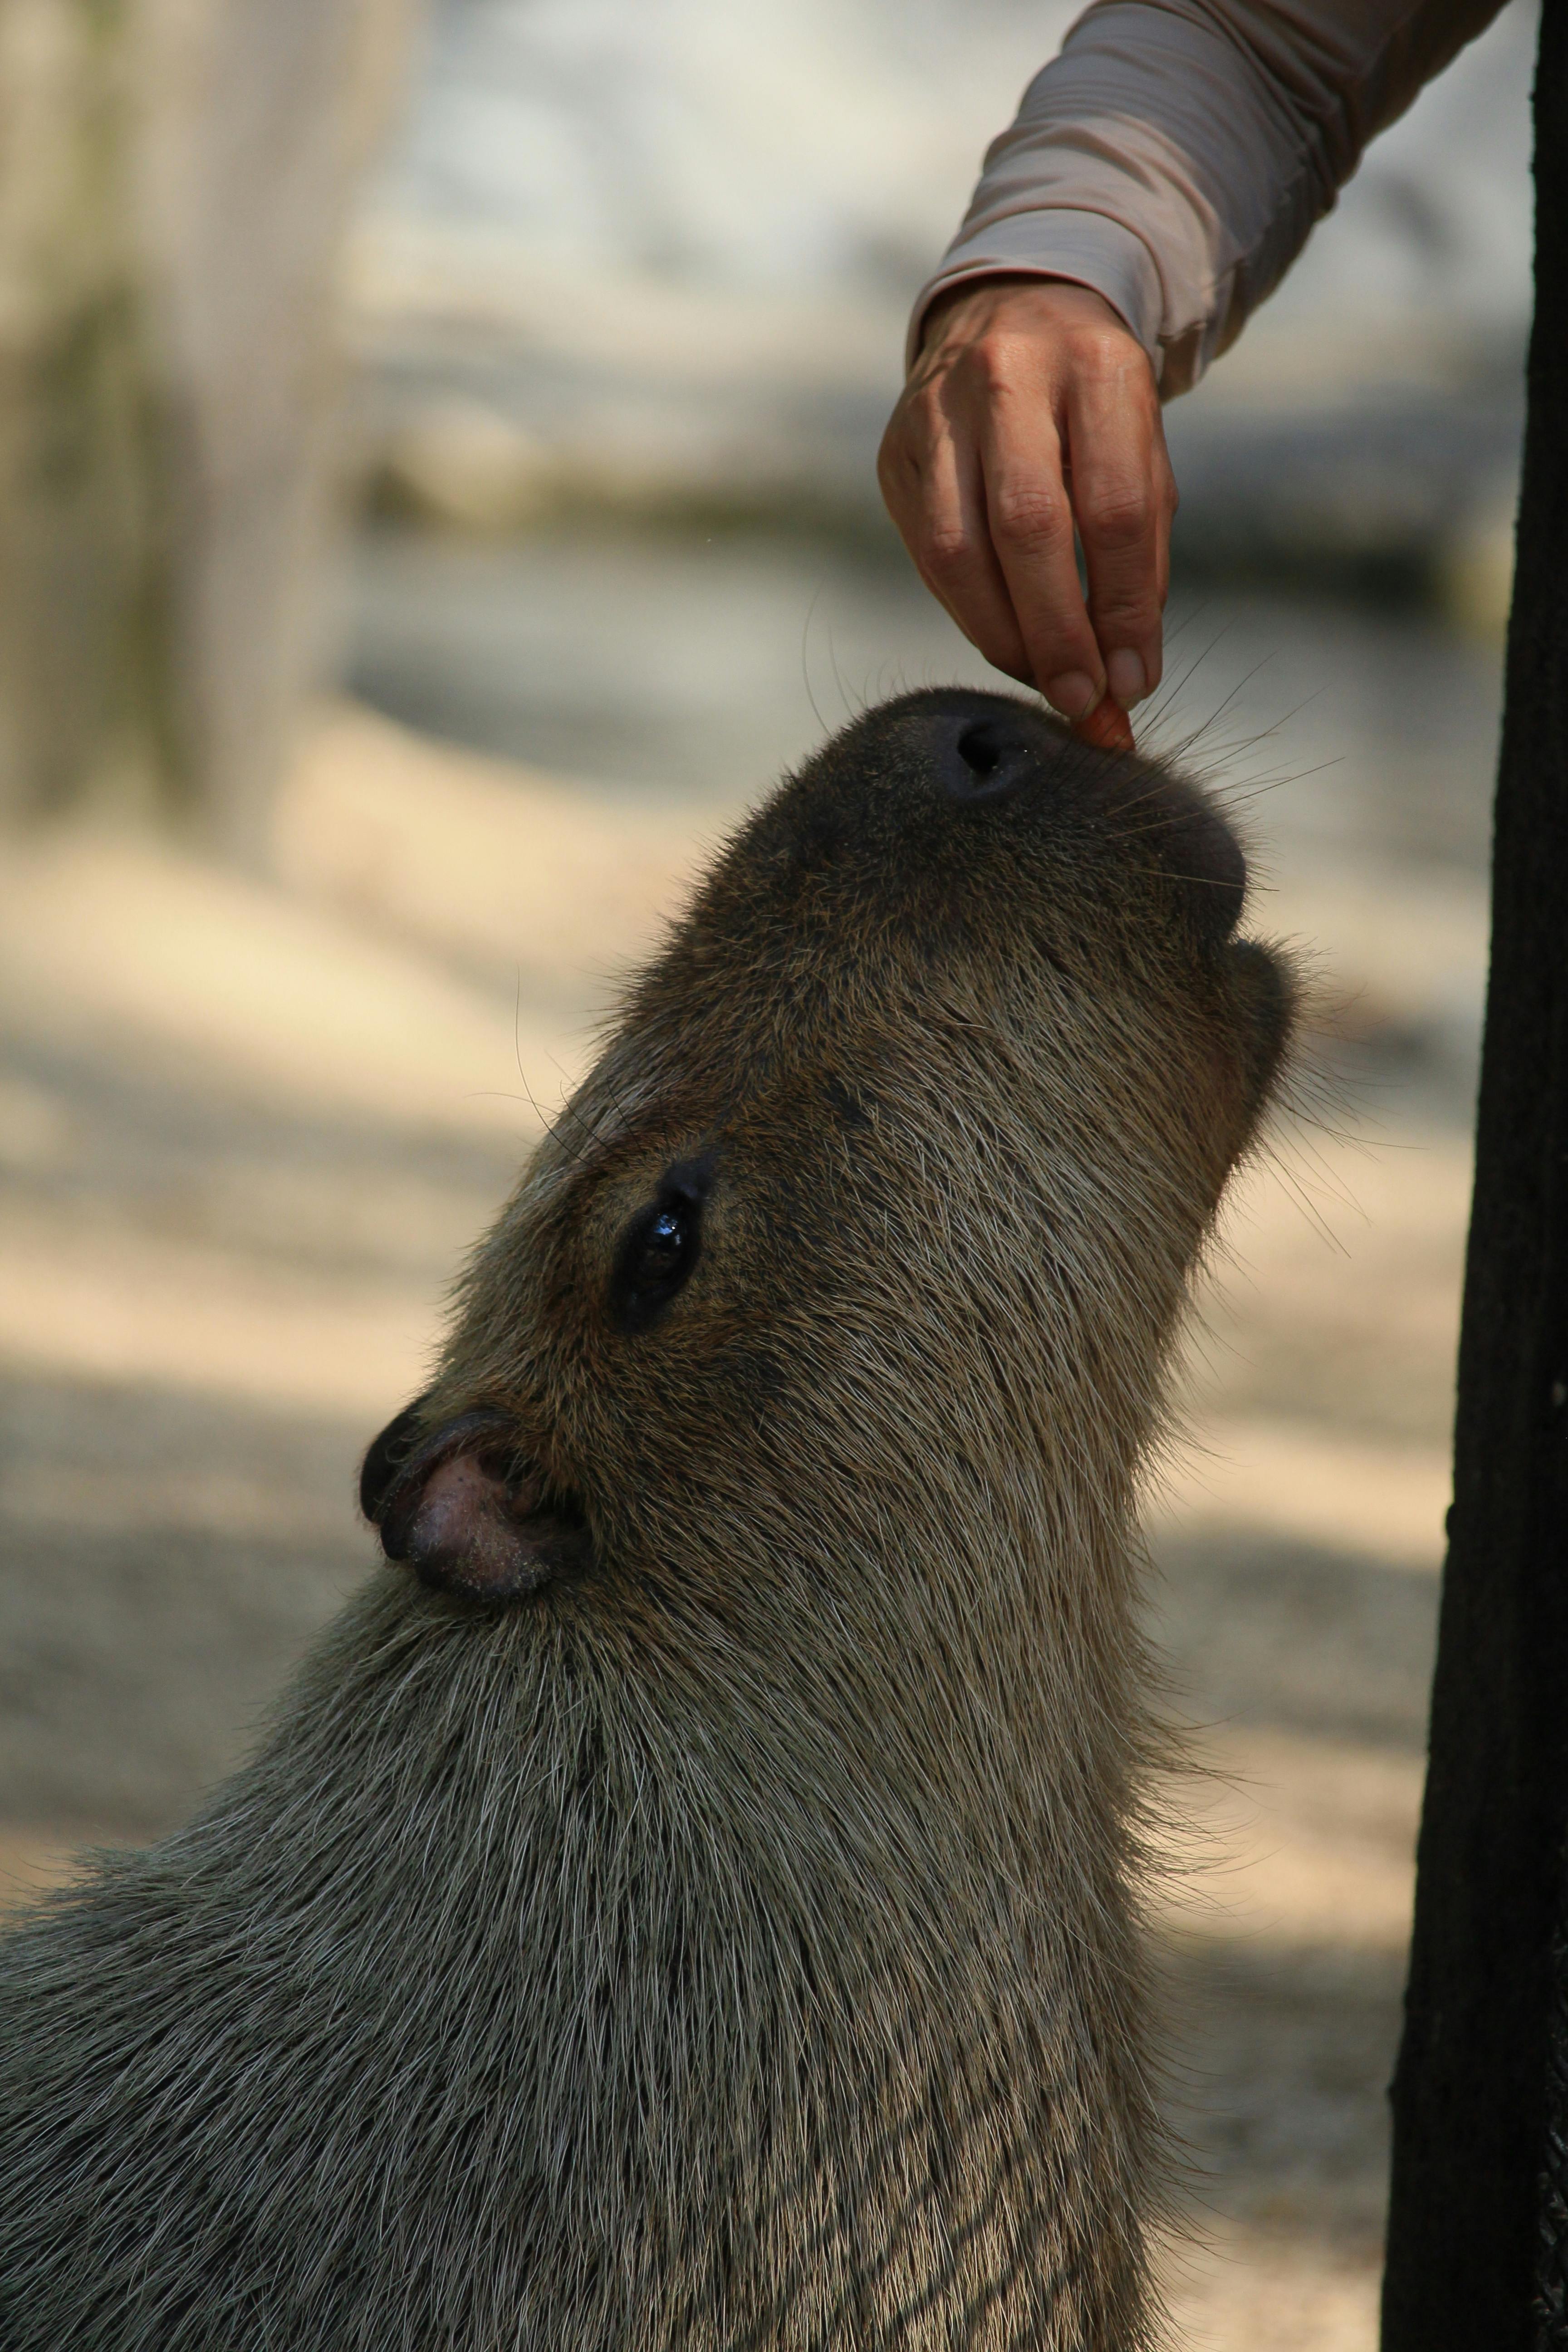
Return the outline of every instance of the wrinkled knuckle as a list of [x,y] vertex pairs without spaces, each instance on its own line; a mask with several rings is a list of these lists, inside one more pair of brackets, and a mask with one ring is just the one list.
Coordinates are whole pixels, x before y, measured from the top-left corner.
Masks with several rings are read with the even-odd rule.
[[1097,613],[1114,616],[1120,621],[1138,620],[1146,625],[1154,614],[1160,567],[1152,549],[1144,560],[1124,565],[1117,575],[1107,580],[1103,564],[1092,582],[1091,601]]
[[931,522],[922,530],[920,542],[920,558],[922,568],[939,579],[950,578],[969,566],[973,561],[974,545],[972,534],[961,522]]
[[1014,373],[1014,338],[994,328],[965,342],[948,357],[947,373],[970,391],[988,398],[1006,385]]
[[1074,341],[1074,361],[1079,369],[1098,378],[1113,378],[1124,373],[1134,360],[1147,363],[1142,348],[1127,331],[1099,324],[1080,329]]
[[1056,548],[1071,526],[1064,495],[1046,486],[1038,484],[1006,487],[996,492],[992,508],[993,535],[1011,549],[1025,552]]
[[1152,490],[1142,484],[1124,486],[1092,493],[1083,500],[1079,521],[1085,539],[1109,551],[1131,549],[1150,537],[1154,522],[1155,509]]
[[1160,582],[1152,562],[1134,574],[1110,583],[1100,581],[1092,587],[1089,601],[1097,632],[1109,627],[1118,642],[1137,644],[1158,627]]

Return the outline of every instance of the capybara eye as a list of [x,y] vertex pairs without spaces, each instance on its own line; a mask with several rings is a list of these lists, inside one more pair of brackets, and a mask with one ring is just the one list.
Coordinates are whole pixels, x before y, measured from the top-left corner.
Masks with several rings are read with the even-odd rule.
[[670,1208],[660,1212],[655,1219],[642,1245],[640,1265],[645,1281],[666,1282],[678,1269],[687,1245],[687,1221],[678,1210]]
[[613,1319],[626,1332],[643,1331],[662,1313],[692,1273],[700,1253],[702,1204],[711,1172],[707,1162],[669,1170],[653,1203],[632,1221],[618,1252],[611,1286],[610,1308]]

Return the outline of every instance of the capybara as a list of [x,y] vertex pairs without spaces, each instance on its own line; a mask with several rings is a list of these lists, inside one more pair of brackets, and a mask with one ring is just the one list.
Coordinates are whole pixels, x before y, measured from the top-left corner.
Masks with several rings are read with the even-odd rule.
[[1290,1024],[1291,986],[1273,952],[1236,940],[1246,866],[1216,810],[1158,764],[1077,744],[1037,706],[958,688],[916,693],[864,714],[775,793],[721,854],[468,1269],[434,1384],[370,1448],[361,1492],[387,1558],[308,1658],[258,1750],[175,1836],[100,1864],[28,1917],[0,1961],[0,2338],[10,2352],[719,2352],[719,2347],[1037,2346],[1057,2352],[1136,2352],[1154,2333],[1146,2244],[1167,2192],[1140,1920],[1159,1738],[1147,1702],[1133,1496],[1193,1265],[1270,1090]]

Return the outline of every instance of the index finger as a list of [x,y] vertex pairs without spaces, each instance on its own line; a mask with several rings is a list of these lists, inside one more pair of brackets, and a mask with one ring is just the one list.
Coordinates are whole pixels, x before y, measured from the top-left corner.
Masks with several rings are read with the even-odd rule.
[[1120,352],[1075,373],[1068,394],[1072,498],[1088,573],[1089,611],[1113,692],[1125,702],[1137,702],[1158,684],[1162,668],[1162,618],[1168,578],[1169,531],[1175,499],[1152,383],[1141,352],[1131,365]]
[[989,530],[1037,685],[1052,704],[1072,720],[1087,719],[1105,693],[1106,672],[1078,576],[1072,509],[1064,476],[1062,446],[1054,413],[1043,403],[1022,401],[1004,384],[995,389],[985,418],[982,457]]

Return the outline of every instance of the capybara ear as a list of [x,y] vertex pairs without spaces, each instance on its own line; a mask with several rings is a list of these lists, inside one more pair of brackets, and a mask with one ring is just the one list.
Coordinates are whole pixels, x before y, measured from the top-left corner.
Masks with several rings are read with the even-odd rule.
[[426,1433],[421,1425],[426,1396],[405,1408],[371,1444],[362,1470],[361,1498],[364,1517],[377,1526],[387,1559],[410,1563],[424,1584],[476,1600],[502,1601],[518,1599],[561,1577],[581,1574],[592,1561],[588,1532],[580,1508],[546,1493],[542,1476],[519,1465],[517,1428],[507,1414],[491,1408],[477,1408]]

